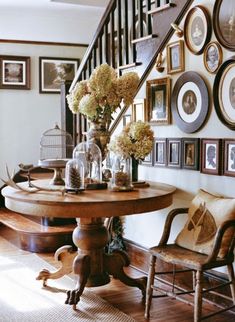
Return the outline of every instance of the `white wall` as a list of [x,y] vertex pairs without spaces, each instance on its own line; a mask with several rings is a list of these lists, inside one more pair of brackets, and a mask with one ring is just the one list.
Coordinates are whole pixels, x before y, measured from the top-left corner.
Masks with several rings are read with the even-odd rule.
[[[177,207],[188,206],[189,202],[200,188],[223,195],[235,197],[235,179],[231,177],[202,174],[198,171],[152,167],[140,166],[139,177],[146,180],[163,182],[173,185],[177,188],[177,192],[175,193],[173,207]],[[200,131],[193,134],[186,134],[179,129],[173,120],[171,125],[153,126],[155,137],[180,137],[217,138],[234,138],[235,133],[221,123],[216,114],[212,98],[212,92],[215,75],[208,73],[203,64],[203,55],[196,56],[191,53],[185,45],[185,71],[196,71],[203,77],[207,84],[211,100],[211,110],[207,121]],[[166,215],[170,208],[152,213],[125,217],[125,237],[147,247],[155,246],[159,241],[161,236]],[[195,0],[191,6],[202,5],[208,9],[212,18],[214,0]],[[166,76],[166,68],[162,74],[153,69],[148,77],[149,80],[159,78]],[[179,228],[184,222],[183,218],[178,218],[171,240],[174,240]],[[235,54],[223,48],[223,61]],[[138,94],[136,98],[142,98],[146,97],[145,84]],[[183,73],[178,73],[170,76],[172,80],[172,89],[178,77]],[[180,38],[173,36],[170,42],[175,41]],[[213,31],[211,40],[216,40],[215,36]],[[184,21],[181,21],[180,27],[184,27]],[[166,54],[164,50],[164,58]]]
[[[82,58],[87,47],[22,44],[6,43],[0,42],[0,55],[30,56],[31,62],[31,90],[12,90],[0,89],[0,178],[6,178],[5,164],[7,164],[12,171],[18,169],[17,165],[21,162],[37,164],[39,157],[39,147],[40,139],[44,131],[53,127],[56,121],[59,125],[61,120],[60,103],[60,94],[39,94],[39,56],[54,57]],[[104,9],[79,7],[74,5],[66,6],[57,3],[56,10],[53,4],[51,9],[47,10],[38,3],[38,6],[29,8],[7,7],[0,2],[0,28],[1,32],[0,39],[59,42],[72,43],[82,43],[89,44],[96,30]],[[0,187],[2,183],[0,180]]]

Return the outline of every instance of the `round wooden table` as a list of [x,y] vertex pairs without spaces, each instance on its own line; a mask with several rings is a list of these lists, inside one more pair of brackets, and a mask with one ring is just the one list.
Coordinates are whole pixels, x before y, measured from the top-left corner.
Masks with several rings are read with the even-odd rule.
[[[39,191],[35,193],[31,193],[18,190],[8,186],[2,190],[2,194],[5,198],[5,204],[8,209],[26,215],[46,217],[76,218],[77,222],[77,226],[73,233],[73,240],[78,249],[78,254],[72,253],[72,246],[63,246],[56,251],[55,255],[61,263],[61,268],[54,272],[43,270],[39,273],[37,279],[42,279],[45,286],[48,278],[55,279],[69,273],[73,270],[78,276],[78,282],[75,289],[67,292],[67,297],[66,304],[72,305],[75,309],[85,286],[98,286],[106,284],[110,281],[110,275],[119,279],[127,285],[138,287],[144,296],[146,287],[146,277],[134,279],[125,274],[123,268],[129,265],[129,259],[125,252],[118,250],[110,254],[105,254],[104,249],[108,242],[109,237],[107,228],[104,224],[105,218],[117,216],[123,216],[135,214],[141,214],[165,208],[172,204],[173,194],[176,188],[167,184],[155,183],[146,188],[139,188],[129,192],[114,192],[108,189],[104,190],[87,190],[79,194],[64,194],[57,192]],[[37,180],[33,182],[39,186],[47,186],[47,181],[43,180]],[[28,183],[21,183],[19,184],[26,187]]]

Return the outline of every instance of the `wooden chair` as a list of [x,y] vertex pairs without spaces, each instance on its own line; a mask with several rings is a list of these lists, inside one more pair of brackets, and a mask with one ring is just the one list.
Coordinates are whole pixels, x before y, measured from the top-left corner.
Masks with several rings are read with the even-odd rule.
[[[234,259],[235,231],[235,215],[233,219],[224,221],[217,229],[212,246],[212,250],[210,254],[206,255],[180,246],[175,243],[171,244],[167,244],[173,220],[177,214],[188,213],[188,208],[179,208],[171,211],[168,215],[162,237],[158,246],[150,249],[151,258],[148,277],[146,297],[145,318],[149,319],[151,302],[153,297],[170,296],[183,301],[194,306],[194,322],[198,322],[205,319],[235,307],[235,282],[233,264]],[[206,290],[202,287],[202,280],[204,271],[223,266],[226,265],[228,270],[229,281],[226,283],[222,283],[219,287],[227,285],[230,285],[233,304],[211,314],[202,317],[202,299],[203,293],[211,291],[218,287],[212,287]],[[154,283],[156,274],[163,274],[155,271],[156,259],[172,264],[173,264],[173,271],[176,265],[182,266],[189,270],[194,272],[194,285],[193,290],[187,291],[183,291],[175,290],[174,280],[176,271],[164,273],[173,273],[173,283],[172,291],[163,291],[163,295],[153,295],[153,291],[161,291]],[[218,255],[221,249],[222,242],[225,235],[230,229],[231,236],[227,250],[223,257],[219,257]],[[194,293],[194,303],[190,302],[182,296],[190,293]]]

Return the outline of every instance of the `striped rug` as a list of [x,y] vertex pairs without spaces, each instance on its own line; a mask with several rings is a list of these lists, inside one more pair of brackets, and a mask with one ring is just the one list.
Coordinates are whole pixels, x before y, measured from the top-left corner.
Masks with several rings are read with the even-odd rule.
[[75,285],[74,281],[70,278],[66,276],[58,280],[48,280],[49,287],[45,288],[42,287],[42,282],[35,279],[38,273],[41,269],[46,268],[53,271],[54,268],[34,254],[24,254],[26,255],[14,256],[0,255],[0,322],[55,322],[90,322],[94,321],[99,322],[134,322],[135,320],[117,309],[101,298],[88,290],[85,290],[77,306],[77,310],[75,312],[71,306],[64,304],[67,289],[73,289]]

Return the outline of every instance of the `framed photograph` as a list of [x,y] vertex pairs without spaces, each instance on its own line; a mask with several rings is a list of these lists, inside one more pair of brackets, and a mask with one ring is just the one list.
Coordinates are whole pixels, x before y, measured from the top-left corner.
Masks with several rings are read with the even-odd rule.
[[71,58],[61,58],[43,57],[39,57],[39,93],[60,93],[61,83],[67,80],[72,81],[78,68],[79,63],[79,59]]
[[223,54],[222,49],[218,42],[212,41],[214,42],[210,42],[206,47],[204,51],[203,60],[204,58],[204,65],[208,72],[212,73],[216,73],[218,69],[222,62],[223,58]]
[[206,84],[203,79],[198,73],[189,71],[182,74],[178,79],[175,84],[172,94],[172,111],[174,120],[179,128],[186,133],[193,133],[199,130],[205,122],[208,114],[210,104],[209,103],[209,97],[208,90]]
[[235,21],[234,17],[235,9],[235,2],[230,0],[216,0],[214,5],[213,16],[213,23],[215,34],[218,40],[222,45],[223,46],[229,50],[234,51],[235,51]]
[[164,167],[167,165],[166,148],[166,138],[156,138],[154,142],[154,166],[157,166]]
[[220,67],[217,73],[214,81],[213,90],[213,96],[215,109],[218,116],[221,122],[226,126],[232,130],[235,130],[235,56],[233,56],[224,62]]
[[219,175],[221,174],[222,156],[222,140],[220,139],[201,139],[201,172],[207,174]]
[[194,6],[188,13],[185,20],[184,29],[185,41],[188,48],[192,53],[198,55],[202,53],[207,43],[210,41],[212,29],[210,16],[206,8],[205,8],[201,6]]
[[151,166],[153,165],[153,148],[152,150],[145,158],[141,163],[142,165]]
[[0,88],[3,89],[30,89],[30,57],[20,56],[0,56],[0,70],[1,74],[0,79]]
[[132,117],[131,114],[126,114],[124,115],[123,116],[123,126],[125,126],[132,121]]
[[147,121],[146,103],[146,99],[135,99],[132,105],[132,119],[135,123],[136,122],[140,120],[144,122]]
[[224,147],[224,163],[223,161],[224,169],[223,174],[227,176],[230,176],[235,177],[235,139],[224,139],[223,145]]
[[147,109],[148,121],[153,124],[170,124],[170,91],[171,81],[169,77],[147,81],[146,84]]
[[167,73],[170,74],[181,72],[183,72],[185,68],[184,57],[184,44],[183,40],[179,40],[172,43],[168,44],[166,48],[167,52]]
[[181,138],[170,138],[168,139],[167,140],[167,165],[168,167],[177,168],[181,168]]
[[182,138],[182,142],[181,140],[182,146],[182,168],[184,169],[195,170],[199,170],[199,155],[200,139],[198,138]]

